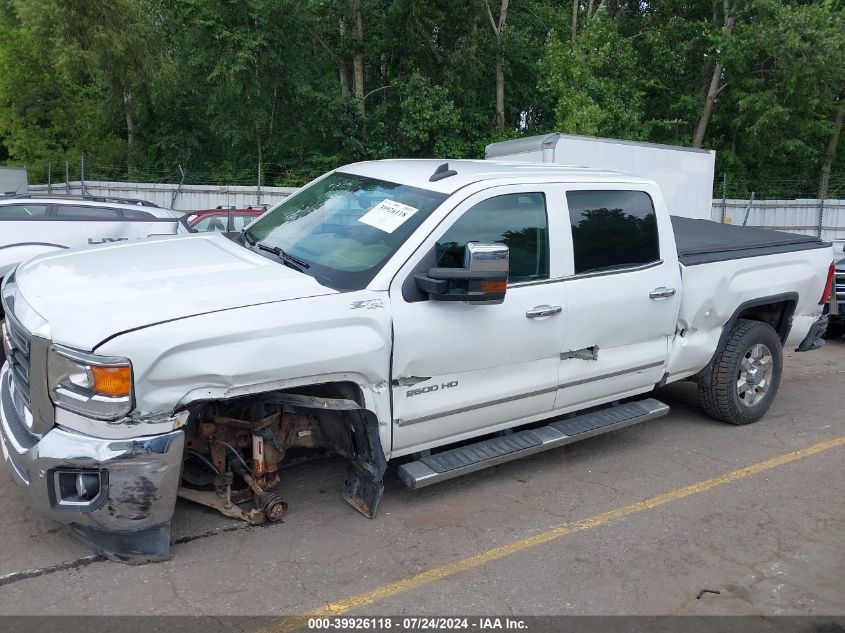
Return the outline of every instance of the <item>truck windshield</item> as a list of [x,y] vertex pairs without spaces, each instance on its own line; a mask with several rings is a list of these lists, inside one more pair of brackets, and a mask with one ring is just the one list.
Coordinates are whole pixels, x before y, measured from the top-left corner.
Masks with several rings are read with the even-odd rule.
[[335,172],[296,193],[279,204],[243,233],[250,246],[261,244],[265,253],[270,249],[308,265],[305,271],[324,285],[341,290],[357,290],[365,287],[397,249],[432,211],[446,198],[444,194],[346,173]]

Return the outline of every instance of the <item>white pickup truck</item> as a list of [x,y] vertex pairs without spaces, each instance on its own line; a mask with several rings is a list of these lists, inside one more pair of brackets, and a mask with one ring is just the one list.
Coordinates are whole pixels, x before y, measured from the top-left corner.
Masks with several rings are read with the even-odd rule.
[[279,519],[287,507],[275,490],[286,465],[316,453],[333,453],[350,460],[341,496],[369,518],[380,504],[387,461],[395,459],[402,482],[418,487],[663,415],[669,407],[646,394],[666,382],[696,380],[705,412],[732,425],[755,422],[766,413],[779,387],[783,348],[816,349],[824,329],[823,305],[830,290],[832,248],[816,238],[726,226],[704,220],[671,218],[656,182],[623,174],[554,165],[469,161],[391,160],[350,165],[328,173],[288,198],[231,239],[219,234],[160,238],[38,256],[7,275],[2,290],[8,360],[0,375],[3,452],[12,475],[38,509],[69,525],[95,552],[134,564],[170,556],[170,520],[178,495],[255,524]]

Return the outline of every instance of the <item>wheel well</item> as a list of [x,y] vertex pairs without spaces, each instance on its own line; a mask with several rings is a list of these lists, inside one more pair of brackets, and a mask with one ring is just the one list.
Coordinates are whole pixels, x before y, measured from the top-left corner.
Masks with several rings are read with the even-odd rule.
[[297,386],[287,389],[263,392],[227,399],[204,401],[188,406],[191,413],[188,423],[195,426],[210,416],[223,415],[246,422],[257,422],[272,411],[279,412],[287,405],[296,409],[298,413],[306,415],[312,423],[321,426],[330,431],[324,439],[341,450],[348,451],[352,449],[351,427],[346,419],[349,412],[355,410],[366,412],[363,392],[356,383],[349,381],[340,381]]
[[[365,516],[373,517],[383,494],[382,478],[387,465],[380,441],[378,420],[375,414],[365,408],[363,393],[356,383],[340,381],[258,393],[230,399],[200,402],[189,407],[191,414],[185,429],[185,447],[180,495],[251,523],[278,520],[286,507],[272,490],[279,484],[281,467],[321,454],[336,455],[348,459],[347,473],[342,491],[343,498]],[[248,512],[235,505],[255,499],[255,507]]]
[[731,326],[739,319],[753,320],[768,324],[775,330],[783,344],[785,342],[791,328],[792,320],[796,307],[797,299],[782,299],[782,300],[751,305],[741,308],[736,317],[729,322],[726,327]]
[[356,383],[349,381],[340,381],[292,388],[284,390],[285,393],[306,395],[310,396],[326,398],[344,399],[351,400],[357,403],[360,407],[364,408],[365,404],[362,390]]
[[708,364],[700,371],[688,379],[697,382],[710,381],[714,360],[724,345],[736,323],[739,319],[752,320],[768,324],[774,329],[783,345],[786,341],[792,325],[792,320],[797,306],[798,298],[797,293],[789,293],[748,301],[739,306],[735,312],[725,324],[716,349]]

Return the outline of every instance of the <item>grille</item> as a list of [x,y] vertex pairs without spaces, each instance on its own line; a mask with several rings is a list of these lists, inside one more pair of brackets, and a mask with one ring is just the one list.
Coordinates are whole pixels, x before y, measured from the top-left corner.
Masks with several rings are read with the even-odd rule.
[[23,449],[28,450],[32,448],[37,442],[37,438],[30,434],[25,427],[23,420],[25,419],[20,412],[20,406],[10,388],[5,388],[0,391],[0,406],[2,406],[10,431],[16,441]]
[[845,272],[837,272],[835,276],[835,285],[836,297],[838,301],[845,301]]
[[12,379],[14,383],[16,393],[20,396],[15,400],[14,404],[21,419],[25,419],[24,407],[31,409],[30,390],[30,335],[11,314],[6,313],[6,323],[12,348],[11,355],[9,359]]

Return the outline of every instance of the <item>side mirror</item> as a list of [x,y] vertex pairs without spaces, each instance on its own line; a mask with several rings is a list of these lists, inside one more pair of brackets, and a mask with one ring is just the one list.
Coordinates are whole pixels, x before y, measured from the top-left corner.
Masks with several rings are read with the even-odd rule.
[[484,243],[470,242],[465,246],[464,268],[432,268],[426,273],[416,273],[415,278],[416,286],[433,300],[440,301],[462,301],[477,304],[498,304],[503,302],[507,286],[509,263],[509,250],[507,246],[497,243]]

